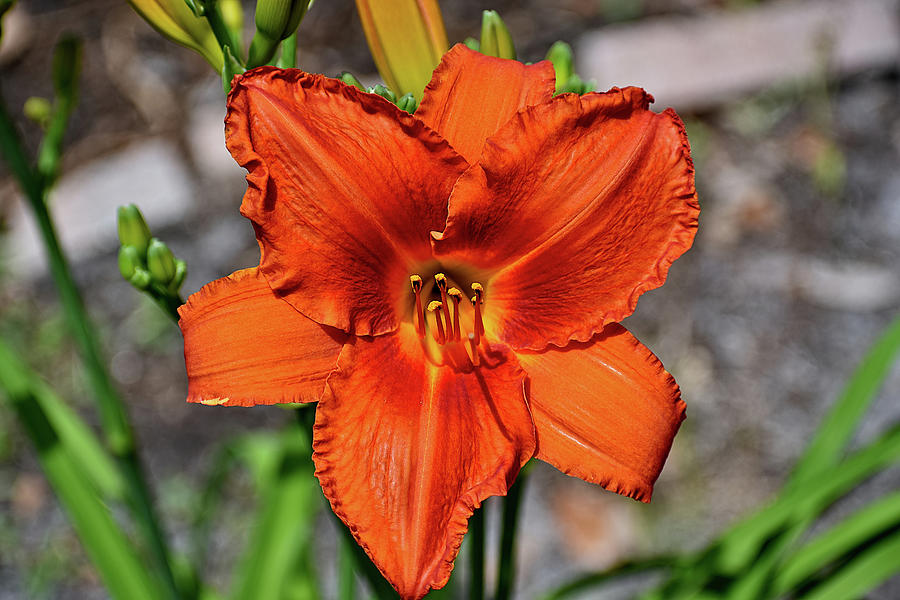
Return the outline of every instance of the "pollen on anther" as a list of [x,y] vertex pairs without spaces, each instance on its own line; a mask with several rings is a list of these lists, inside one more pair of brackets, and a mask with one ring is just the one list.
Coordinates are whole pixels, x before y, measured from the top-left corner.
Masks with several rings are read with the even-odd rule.
[[479,301],[483,301],[484,289],[480,283],[476,282],[471,284],[471,289],[475,292],[475,296]]
[[410,275],[410,281],[413,292],[417,294],[421,291],[423,283],[422,278],[418,275]]
[[436,331],[434,334],[435,341],[442,345],[446,343],[447,339],[441,315],[441,310],[443,305],[442,302],[436,300],[430,302],[427,308],[427,311],[433,314],[436,322]]
[[442,273],[437,273],[434,277],[439,289],[443,291],[447,289],[447,281],[446,276]]

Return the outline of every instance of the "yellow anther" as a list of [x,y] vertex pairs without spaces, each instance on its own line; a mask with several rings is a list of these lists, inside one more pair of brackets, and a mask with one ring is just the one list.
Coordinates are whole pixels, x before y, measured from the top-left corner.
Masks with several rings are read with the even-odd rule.
[[457,287],[452,287],[447,291],[447,295],[453,300],[454,309],[453,313],[452,330],[452,339],[455,341],[460,341],[461,337],[460,316],[460,311],[459,307],[462,297],[462,293]]
[[461,301],[462,297],[462,293],[457,287],[452,287],[447,291],[447,295],[453,298],[457,302]]
[[413,274],[409,277],[413,292],[417,294],[421,291],[423,283],[422,278],[418,275]]
[[447,287],[447,281],[446,276],[442,273],[437,273],[434,277],[439,289],[442,291],[445,291]]
[[428,304],[427,309],[429,312],[433,312],[438,311],[442,308],[442,302],[435,300],[433,301],[432,301]]
[[476,282],[471,284],[471,289],[475,292],[475,296],[479,302],[483,302],[484,290],[483,286],[480,283]]

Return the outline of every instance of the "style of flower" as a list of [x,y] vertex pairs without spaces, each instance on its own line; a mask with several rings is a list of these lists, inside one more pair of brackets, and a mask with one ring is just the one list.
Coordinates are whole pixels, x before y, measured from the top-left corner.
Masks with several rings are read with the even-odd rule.
[[250,173],[240,212],[253,222],[261,251],[260,265],[208,284],[181,308],[190,401],[221,406],[318,401],[313,443],[316,474],[333,509],[403,598],[419,598],[448,581],[470,515],[488,496],[505,494],[522,466],[533,456],[620,494],[647,502],[685,411],[678,386],[656,357],[617,323],[633,312],[639,295],[662,284],[671,263],[691,246],[699,213],[685,128],[673,111],[651,112],[652,97],[636,87],[554,97],[554,70],[548,61],[532,65],[483,56],[458,44],[443,57],[414,116],[381,98],[316,74],[262,67],[237,77],[227,103],[226,132],[229,151]]

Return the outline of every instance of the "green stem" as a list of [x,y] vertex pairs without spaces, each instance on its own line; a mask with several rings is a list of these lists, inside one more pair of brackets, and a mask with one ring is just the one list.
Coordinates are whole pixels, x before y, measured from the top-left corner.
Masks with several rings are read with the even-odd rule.
[[282,41],[281,48],[281,55],[277,65],[281,68],[295,68],[297,63],[298,33],[295,31],[292,35]]
[[133,433],[122,402],[113,386],[102,357],[99,341],[88,317],[47,208],[46,199],[49,190],[45,186],[45,182],[53,180],[51,173],[42,173],[42,177],[29,167],[24,149],[4,104],[0,101],[0,148],[18,178],[38,225],[46,252],[52,277],[57,288],[68,325],[82,356],[89,383],[96,397],[106,444],[116,459],[129,485],[130,507],[154,555],[172,597],[179,597],[171,569],[166,544],[154,512],[138,456]]
[[470,571],[470,586],[469,599],[474,600],[480,600],[484,598],[485,580],[485,506],[483,505],[475,510],[469,521],[469,549]]
[[234,39],[225,23],[217,5],[210,2],[205,11],[205,16],[220,47],[229,47],[232,51],[233,56],[240,58],[242,54],[243,49],[237,46],[237,40]]
[[501,532],[497,586],[495,600],[508,600],[511,596],[515,578],[515,543],[518,517],[521,503],[523,489],[527,480],[527,469],[523,469],[503,500],[502,527]]

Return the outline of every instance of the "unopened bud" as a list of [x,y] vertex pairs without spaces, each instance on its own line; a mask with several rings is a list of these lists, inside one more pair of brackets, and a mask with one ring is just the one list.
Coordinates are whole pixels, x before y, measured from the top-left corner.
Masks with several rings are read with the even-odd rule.
[[165,244],[154,237],[150,242],[147,253],[147,267],[153,279],[157,282],[163,285],[167,285],[174,279],[176,272],[176,266],[174,256]]
[[476,38],[472,37],[468,37],[464,40],[463,44],[470,49],[476,51],[480,51],[480,43]]
[[185,280],[187,273],[187,266],[185,261],[179,259],[175,259],[175,274],[169,285],[169,290],[176,294],[177,294]]
[[483,14],[480,44],[480,52],[486,55],[509,59],[516,59],[516,53],[510,32],[497,12],[492,10],[485,10]]
[[249,50],[248,67],[260,66],[271,60],[279,43],[294,33],[297,29],[310,4],[310,0],[257,0],[255,16],[256,31]]
[[152,282],[152,278],[149,272],[142,268],[138,268],[129,280],[132,285],[138,289],[145,290],[149,287]]
[[355,76],[348,72],[344,71],[339,74],[337,78],[344,83],[355,87],[363,91],[366,91],[364,87]]
[[398,108],[411,114],[414,113],[417,107],[417,103],[412,93],[408,93],[403,96],[397,100],[397,104]]
[[393,91],[381,84],[376,84],[376,85],[368,89],[367,92],[376,94],[386,99],[392,103],[396,103],[396,96]]
[[51,102],[45,98],[32,96],[26,99],[23,108],[23,112],[26,117],[43,128],[47,127],[53,112],[53,108]]
[[143,267],[143,263],[137,251],[133,246],[127,245],[120,246],[118,257],[118,267],[123,278],[130,281],[136,270]]
[[556,78],[556,89],[557,93],[562,92],[570,78],[574,75],[572,48],[566,43],[562,41],[557,41],[551,47],[547,53],[546,57],[554,66]]
[[151,236],[150,231],[143,216],[138,208],[133,204],[118,207],[117,214],[118,237],[122,246],[132,246],[137,252],[139,257],[144,258],[146,255]]

